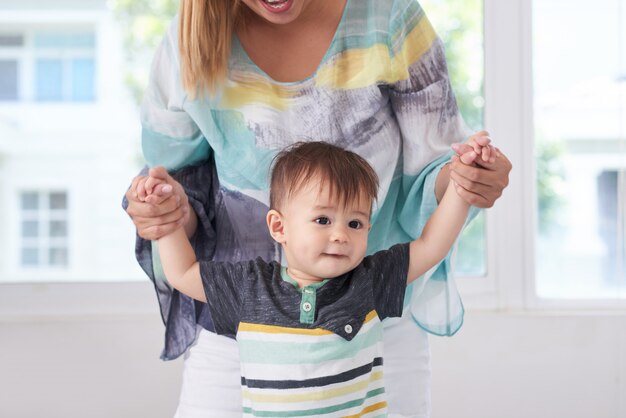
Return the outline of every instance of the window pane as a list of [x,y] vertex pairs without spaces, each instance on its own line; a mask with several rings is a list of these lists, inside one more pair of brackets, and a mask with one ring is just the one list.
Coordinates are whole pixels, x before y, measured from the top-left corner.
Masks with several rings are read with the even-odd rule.
[[60,32],[40,32],[36,34],[35,33],[34,42],[35,47],[44,49],[48,48],[55,49],[64,49],[87,48],[92,49],[95,45],[95,37],[93,33],[87,32],[68,33]]
[[67,222],[65,221],[50,221],[50,236],[53,237],[66,237],[67,235]]
[[21,208],[24,210],[34,210],[38,209],[39,205],[39,197],[37,193],[33,192],[27,192],[21,194]]
[[67,36],[62,33],[54,33],[40,32],[34,35],[34,46],[38,48],[54,48],[61,49],[67,46]]
[[93,59],[76,59],[72,61],[72,100],[77,101],[92,101],[94,98],[94,74],[95,68]]
[[18,68],[18,64],[16,60],[0,60],[0,100],[17,100]]
[[23,221],[22,224],[22,237],[29,238],[37,237],[39,234],[39,223],[36,221]]
[[50,193],[49,200],[50,209],[67,209],[67,194],[64,192],[53,192],[55,193]]
[[542,297],[559,298],[626,298],[625,240],[626,198],[626,38],[626,0],[599,0],[590,7],[581,0],[535,0],[533,4],[533,32],[535,150],[536,154],[538,226],[536,237],[536,260],[537,293]]
[[95,46],[95,36],[93,33],[88,32],[84,33],[75,33],[67,34],[67,48],[86,48],[93,49]]
[[42,101],[47,101],[51,100],[60,101],[63,97],[63,62],[59,59],[38,59],[36,63],[36,99]]
[[39,263],[39,256],[37,248],[23,248],[21,256],[21,264],[24,266],[37,266]]
[[52,266],[67,266],[67,248],[50,248],[49,253],[49,264]]
[[[420,2],[435,29],[444,42],[451,82],[462,114],[468,125],[475,131],[483,128],[484,99],[483,84],[484,79],[483,14],[483,0],[424,0]],[[486,247],[484,214],[481,213],[464,231],[459,242],[456,267],[458,274],[469,276],[482,276],[486,274]]]
[[22,46],[23,44],[23,36],[19,35],[0,35],[0,47],[9,46]]

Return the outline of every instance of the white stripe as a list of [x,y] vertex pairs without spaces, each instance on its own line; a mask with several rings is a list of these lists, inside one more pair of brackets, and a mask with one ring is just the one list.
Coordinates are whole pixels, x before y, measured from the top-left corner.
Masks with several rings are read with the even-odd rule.
[[[332,398],[324,400],[318,400],[299,402],[286,403],[282,402],[278,403],[264,402],[243,402],[249,406],[254,405],[253,408],[259,411],[274,411],[283,412],[287,411],[317,409],[334,406],[364,398],[369,391],[385,386],[383,380],[372,382],[373,385],[364,390],[339,397]],[[358,413],[368,406],[386,400],[386,394],[382,393],[371,398],[365,399],[363,404],[351,408],[325,414],[318,414],[317,417],[328,417],[352,415]],[[281,395],[287,392],[283,390],[276,390],[275,393]],[[384,410],[379,410],[379,415]]]
[[[313,342],[318,343],[316,342],[347,341],[340,336],[333,333],[321,335],[300,334],[284,333],[269,333],[259,332],[243,331],[239,330],[237,333],[237,340],[243,339],[252,341],[283,342],[287,342],[300,343],[304,342],[308,343]],[[368,332],[373,328],[382,323],[378,317],[376,316],[362,326],[357,335]]]
[[246,363],[242,361],[242,365],[245,377],[250,379],[271,380],[302,380],[338,374],[364,365],[372,363],[374,358],[383,356],[383,342],[378,342],[375,344],[358,351],[354,353],[352,358],[346,359],[331,360],[325,362],[310,364],[272,364]]

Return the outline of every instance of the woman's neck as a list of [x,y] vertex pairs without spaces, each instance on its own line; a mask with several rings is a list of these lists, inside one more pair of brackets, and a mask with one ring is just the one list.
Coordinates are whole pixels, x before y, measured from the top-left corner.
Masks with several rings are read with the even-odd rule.
[[243,25],[238,28],[237,33],[242,47],[254,64],[262,70],[274,80],[281,82],[295,82],[303,80],[313,75],[321,63],[332,42],[343,14],[343,10],[347,0],[316,0],[294,21],[287,24],[278,25],[268,22],[252,12],[247,13],[255,16],[246,16]]

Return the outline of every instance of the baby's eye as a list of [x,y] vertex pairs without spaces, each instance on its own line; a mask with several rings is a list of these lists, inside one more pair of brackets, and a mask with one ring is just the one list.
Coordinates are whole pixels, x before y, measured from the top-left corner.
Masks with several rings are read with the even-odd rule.
[[362,223],[360,221],[356,220],[353,220],[348,223],[348,226],[353,229],[359,229],[362,227]]
[[315,222],[321,225],[326,225],[330,224],[330,219],[326,217],[320,217],[315,219]]

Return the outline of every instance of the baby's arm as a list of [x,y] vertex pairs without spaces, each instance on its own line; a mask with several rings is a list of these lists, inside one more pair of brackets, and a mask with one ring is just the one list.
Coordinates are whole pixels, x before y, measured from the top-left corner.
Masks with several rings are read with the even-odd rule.
[[[199,264],[196,258],[195,253],[191,245],[183,227],[182,226],[171,233],[157,240],[157,244],[162,267],[168,281],[175,289],[188,296],[199,301],[206,302],[206,298],[200,274]],[[146,183],[146,190],[152,191],[156,185],[165,183],[167,180],[153,177],[148,177]]]
[[176,289],[188,296],[199,301],[206,302],[206,298],[201,278],[199,266],[193,249],[182,227],[177,229],[172,233],[157,240],[159,253],[162,267],[168,282]]
[[[457,187],[453,180],[450,180],[442,200],[426,224],[420,237],[410,244],[410,259],[407,283],[412,282],[438,263],[446,256],[460,233],[466,220],[470,205],[458,195],[455,189]],[[463,161],[467,164],[471,164],[475,158],[481,157],[485,162],[495,158],[495,150],[490,144],[490,139],[482,135],[474,135],[466,143],[473,148],[474,152],[468,156],[472,161]]]

